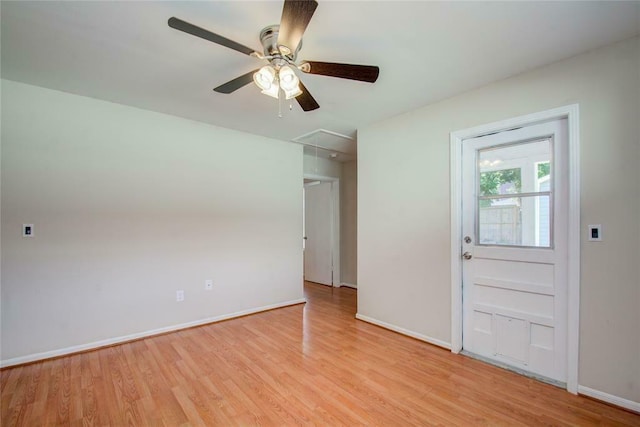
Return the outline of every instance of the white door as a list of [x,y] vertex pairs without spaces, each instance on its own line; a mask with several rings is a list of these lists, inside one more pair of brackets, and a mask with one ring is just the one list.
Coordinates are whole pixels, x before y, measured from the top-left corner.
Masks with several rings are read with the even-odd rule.
[[562,119],[463,141],[462,193],[463,197],[462,245],[463,259],[463,350],[561,383],[566,382],[567,320],[567,178],[568,160],[567,121]]
[[332,241],[331,237],[332,233],[331,222],[332,211],[331,182],[319,182],[305,186],[305,235],[306,239],[304,253],[304,280],[327,285],[332,285]]

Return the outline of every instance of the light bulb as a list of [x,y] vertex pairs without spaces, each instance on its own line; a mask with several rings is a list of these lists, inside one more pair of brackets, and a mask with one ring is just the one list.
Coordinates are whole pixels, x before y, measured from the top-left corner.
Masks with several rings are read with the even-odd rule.
[[281,87],[286,91],[290,91],[298,88],[299,80],[295,73],[290,67],[285,65],[285,66],[281,67],[279,71],[279,82]]
[[279,98],[279,89],[280,89],[276,81],[274,85],[273,83],[269,89],[262,90],[261,94],[262,93],[277,99]]
[[268,65],[263,67],[253,75],[253,79],[257,86],[264,91],[268,91],[274,86],[275,80],[275,70],[270,66]]
[[285,90],[283,87],[283,90],[285,94],[285,99],[288,100],[296,97],[302,94],[302,90],[296,85],[293,89],[289,90]]

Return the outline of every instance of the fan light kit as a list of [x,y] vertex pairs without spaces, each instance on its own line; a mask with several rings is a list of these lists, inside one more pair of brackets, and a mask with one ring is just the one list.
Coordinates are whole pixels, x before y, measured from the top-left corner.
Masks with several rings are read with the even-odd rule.
[[168,21],[168,25],[173,28],[259,59],[269,61],[267,65],[236,78],[214,89],[217,93],[229,94],[253,82],[261,89],[262,93],[277,99],[295,99],[304,111],[311,111],[317,109],[319,105],[299,79],[297,72],[335,77],[372,83],[377,80],[380,69],[376,66],[310,61],[297,62],[297,56],[302,46],[302,37],[318,5],[316,0],[285,0],[280,25],[266,26],[260,33],[260,40],[264,49],[261,53],[241,44],[172,16]]
[[279,99],[280,88],[282,89],[287,100],[302,94],[302,91],[299,86],[299,79],[288,65],[281,66],[279,70],[270,65],[263,67],[253,75],[253,79],[256,85],[261,89],[263,94]]

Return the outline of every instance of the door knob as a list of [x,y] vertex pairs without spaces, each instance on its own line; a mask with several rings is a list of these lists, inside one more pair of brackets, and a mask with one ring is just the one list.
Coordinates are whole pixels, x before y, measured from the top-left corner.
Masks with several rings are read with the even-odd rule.
[[471,253],[467,251],[468,252],[464,252],[462,256],[465,260],[470,260],[472,258],[472,254]]

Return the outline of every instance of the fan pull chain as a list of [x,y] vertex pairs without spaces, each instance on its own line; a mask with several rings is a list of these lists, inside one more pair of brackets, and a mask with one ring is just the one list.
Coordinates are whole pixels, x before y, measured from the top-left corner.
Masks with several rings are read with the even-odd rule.
[[283,118],[282,109],[282,90],[279,90],[278,93],[278,116],[279,118]]

